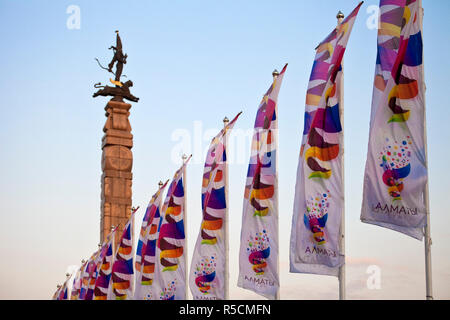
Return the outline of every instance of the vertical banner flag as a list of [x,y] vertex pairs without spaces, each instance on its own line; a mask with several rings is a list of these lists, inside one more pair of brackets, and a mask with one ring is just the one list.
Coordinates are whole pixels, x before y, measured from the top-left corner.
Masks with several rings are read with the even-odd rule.
[[92,300],[94,295],[95,282],[98,274],[98,268],[101,262],[104,245],[101,245],[96,253],[92,262],[88,268],[89,278],[88,284],[88,288],[84,300]]
[[133,277],[134,273],[133,262],[133,258],[134,254],[133,250],[134,244],[134,219],[135,213],[139,207],[136,209],[132,210],[130,218],[124,228],[120,243],[117,249],[112,269],[112,289],[109,293],[108,300],[125,300],[133,298]]
[[380,0],[380,24],[378,32],[378,49],[372,103],[368,151],[365,171],[361,221],[395,230],[420,240],[423,238],[423,228],[426,223],[427,208],[424,199],[427,177],[425,145],[425,114],[423,77],[422,15],[420,1],[414,0],[404,1]]
[[244,196],[239,262],[239,271],[238,286],[253,291],[270,299],[275,299],[279,288],[278,261],[278,217],[277,154],[277,132],[278,128],[277,101],[278,95],[287,65],[286,64],[278,76],[274,73],[273,83],[263,97],[257,112],[252,143]]
[[113,245],[115,237],[116,227],[108,236],[102,249],[101,259],[99,265],[97,269],[97,276],[95,281],[94,292],[94,300],[107,300],[112,270],[113,250]]
[[81,279],[81,284],[80,293],[78,299],[79,300],[85,300],[86,296],[87,296],[87,292],[89,288],[89,284],[90,276],[89,271],[97,253],[98,253],[98,250],[92,254],[88,261],[84,264],[82,268]]
[[78,300],[79,294],[80,294],[81,284],[81,275],[84,264],[83,264],[79,270],[77,272],[74,278],[71,292],[71,296],[70,300]]
[[186,300],[186,282],[185,245],[184,217],[185,213],[184,202],[185,190],[184,192],[183,171],[190,158],[177,170],[169,187],[162,209],[163,216],[160,222],[159,229],[156,252],[156,257],[155,274],[148,299],[153,300]]
[[225,271],[226,257],[225,242],[229,239],[225,239],[224,220],[227,207],[225,189],[226,191],[225,180],[226,152],[225,138],[228,132],[231,131],[241,112],[234,119],[213,138],[207,153],[204,169],[202,184],[202,220],[191,263],[189,279],[189,286],[194,300],[198,300],[202,299],[207,300],[225,299]]
[[342,61],[351,31],[362,2],[317,46],[314,61],[309,81],[306,98],[303,135],[297,171],[290,246],[290,272],[299,273],[308,273],[338,276],[339,268],[345,261],[344,253],[339,251],[339,240],[341,221],[344,205],[343,183],[342,170],[343,166],[342,159],[343,154],[342,143],[344,138],[340,116],[342,112],[339,103],[341,99],[340,95],[342,72]]
[[152,300],[153,296],[152,291],[152,287],[155,269],[155,264],[156,244],[158,236],[158,229],[161,215],[160,214],[160,207],[163,193],[168,181],[168,179],[165,184],[161,186],[151,199],[148,206],[143,219],[139,239],[138,246],[136,252],[136,261],[135,265],[136,269],[135,292],[135,300]]

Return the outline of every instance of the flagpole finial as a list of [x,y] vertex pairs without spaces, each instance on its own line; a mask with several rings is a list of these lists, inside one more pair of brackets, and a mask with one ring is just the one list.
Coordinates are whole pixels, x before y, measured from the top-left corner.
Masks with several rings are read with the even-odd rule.
[[85,262],[84,258],[83,260],[82,258],[81,263],[84,264]]
[[59,283],[57,286],[58,289],[62,287],[61,286]]
[[68,273],[66,273],[66,277],[69,278],[70,276],[70,274]]
[[185,154],[183,154],[182,157],[183,162],[185,162],[187,158],[187,155]]
[[223,120],[225,126],[226,125],[229,123],[229,119],[225,116]]
[[158,185],[160,189],[163,185],[163,182],[160,180],[158,184]]
[[276,69],[272,72],[272,76],[275,77],[279,76],[279,73],[277,69]]
[[345,16],[344,15],[341,11],[339,11],[336,16],[337,19],[344,19]]
[[99,242],[98,247],[99,248],[102,246]]

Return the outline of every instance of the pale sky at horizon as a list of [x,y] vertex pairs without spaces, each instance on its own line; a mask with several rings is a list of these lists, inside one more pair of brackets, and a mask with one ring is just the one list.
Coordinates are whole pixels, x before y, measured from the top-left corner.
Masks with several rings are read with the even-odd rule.
[[[132,104],[130,120],[134,137],[133,156],[133,205],[142,207],[136,217],[135,230],[139,229],[143,213],[160,180],[171,179],[179,164],[172,161],[180,142],[174,133],[189,132],[193,162],[187,167],[188,253],[190,260],[201,221],[201,185],[204,157],[201,153],[222,125],[222,119],[244,111],[233,129],[251,133],[258,103],[272,81],[271,71],[289,62],[278,99],[279,117],[280,273],[282,299],[338,299],[338,281],[335,277],[289,273],[289,242],[296,171],[302,131],[306,89],[314,57],[314,48],[336,25],[336,13],[340,10],[346,15],[358,4],[358,0],[276,1],[237,1],[217,2],[193,0],[113,2],[109,1],[16,1],[0,0],[0,37],[2,41],[1,109],[4,120],[0,133],[4,151],[0,160],[0,210],[2,217],[0,228],[0,299],[50,299],[58,284],[64,281],[67,268],[89,258],[99,242],[100,216],[101,142],[106,97],[92,98],[94,83],[108,81],[109,75],[97,66],[96,57],[105,65],[112,59],[108,47],[116,42],[114,30],[119,29],[128,59],[123,72],[135,83],[131,92],[141,100]],[[366,10],[372,5],[378,5],[378,0],[366,0],[359,12],[345,54],[344,72],[345,86],[345,162],[347,293],[349,299],[425,299],[424,243],[396,232],[360,222],[363,176],[366,156],[376,51],[376,30],[367,27],[372,12]],[[450,114],[445,105],[449,71],[448,54],[450,50],[448,13],[450,2],[445,0],[424,0],[424,52],[427,112],[433,281],[434,298],[450,300],[450,218],[445,200],[450,189],[448,164],[450,131],[445,129],[450,120]],[[247,142],[245,146],[230,145],[231,150],[244,150],[244,154],[234,154],[236,161],[229,166],[230,214],[230,298],[235,299],[264,299],[250,291],[237,287],[239,238],[242,215],[242,200],[250,146]],[[381,271],[381,290],[371,290],[366,287],[367,267],[377,264]],[[66,8],[76,4],[81,10],[80,29],[68,30]]]

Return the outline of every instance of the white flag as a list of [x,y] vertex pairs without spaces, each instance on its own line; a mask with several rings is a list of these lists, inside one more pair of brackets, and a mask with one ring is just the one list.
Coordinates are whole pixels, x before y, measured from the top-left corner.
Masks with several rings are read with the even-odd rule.
[[225,299],[224,291],[225,287],[225,268],[226,260],[225,241],[229,241],[225,237],[224,226],[223,222],[227,208],[226,197],[225,175],[226,165],[226,135],[233,127],[235,122],[241,113],[239,113],[233,120],[212,139],[207,155],[205,163],[202,184],[202,209],[203,217],[198,237],[196,243],[191,263],[189,282],[191,292],[195,301],[202,299],[206,300]]
[[258,109],[255,122],[253,139],[244,195],[239,262],[239,271],[238,286],[253,291],[270,299],[275,299],[279,286],[278,261],[278,210],[277,141],[278,120],[277,103],[278,95],[287,65],[287,63],[278,76],[274,75],[273,83],[263,97]]
[[423,238],[423,228],[426,223],[426,205],[424,199],[427,177],[425,146],[424,99],[422,46],[422,13],[419,1],[399,2],[380,0],[380,28],[378,34],[378,51],[373,94],[369,141],[364,182],[364,189],[361,216],[362,222],[374,224],[395,230],[420,240]]
[[339,240],[341,221],[344,205],[342,166],[342,151],[343,133],[340,117],[342,111],[340,107],[340,96],[342,72],[341,64],[352,28],[362,2],[316,48],[316,54],[307,91],[303,137],[297,171],[290,249],[290,272],[299,273],[309,273],[338,276],[339,267],[344,263],[344,254],[339,251]]

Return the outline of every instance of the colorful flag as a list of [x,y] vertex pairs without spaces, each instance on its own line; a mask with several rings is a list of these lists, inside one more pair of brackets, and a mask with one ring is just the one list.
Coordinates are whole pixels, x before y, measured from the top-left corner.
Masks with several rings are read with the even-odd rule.
[[425,136],[425,115],[423,75],[422,12],[420,1],[394,1],[380,0],[380,24],[378,34],[378,48],[372,103],[368,151],[365,172],[361,221],[395,230],[420,240],[423,238],[423,228],[426,224],[427,207],[423,198],[427,182],[427,176]]
[[77,272],[74,278],[72,286],[71,295],[71,300],[78,300],[79,294],[80,294],[81,284],[81,275],[84,264],[83,264]]
[[142,223],[139,240],[136,255],[136,277],[135,300],[150,300],[153,298],[152,291],[152,286],[155,269],[155,264],[156,244],[158,236],[158,228],[160,221],[160,207],[163,193],[168,181],[159,188],[150,201],[144,216]]
[[212,139],[206,158],[204,169],[202,184],[202,211],[203,217],[195,247],[191,263],[189,282],[190,289],[194,300],[203,299],[208,300],[225,299],[225,267],[226,261],[225,240],[225,233],[223,221],[227,209],[226,196],[225,176],[226,164],[226,136],[227,132],[231,131],[241,112],[235,118]]
[[112,289],[110,292],[108,299],[117,300],[125,300],[133,298],[133,280],[134,270],[133,265],[134,229],[134,216],[137,209],[133,209],[131,213],[130,217],[126,225],[125,225],[119,246],[116,252],[114,262],[112,268]]
[[108,236],[102,248],[101,260],[97,268],[97,276],[95,281],[94,292],[94,300],[107,300],[109,289],[112,270],[113,254],[113,247],[117,226]]
[[277,172],[277,136],[278,124],[277,101],[278,95],[287,65],[287,63],[277,77],[275,72],[273,82],[264,96],[258,108],[254,128],[253,138],[244,194],[242,223],[239,262],[239,271],[238,286],[253,291],[270,299],[275,299],[279,286],[278,263],[278,188],[277,183],[278,179]]
[[90,271],[92,267],[91,267],[98,252],[98,249],[97,251],[93,253],[87,262],[82,266],[81,279],[81,286],[79,295],[78,300],[85,300],[87,295],[87,292],[89,288],[90,276]]
[[185,292],[186,284],[185,243],[185,232],[184,228],[185,204],[184,197],[185,195],[183,171],[190,158],[177,170],[169,187],[162,209],[163,216],[160,222],[157,241],[155,273],[148,300],[185,300],[186,296]]
[[343,111],[340,107],[340,96],[342,72],[342,60],[351,31],[362,2],[318,45],[307,90],[303,134],[297,171],[290,248],[290,272],[299,273],[311,273],[338,276],[339,267],[344,264],[345,258],[339,249],[341,219],[344,207],[343,179],[342,174],[342,159],[343,151],[341,147],[344,137],[340,118]]
[[88,271],[89,275],[88,285],[86,293],[84,300],[92,300],[93,298],[95,283],[98,273],[98,268],[101,263],[103,250],[103,245],[101,245],[98,250],[95,254],[94,257],[88,267]]

